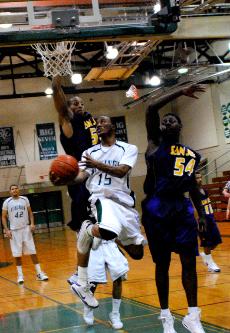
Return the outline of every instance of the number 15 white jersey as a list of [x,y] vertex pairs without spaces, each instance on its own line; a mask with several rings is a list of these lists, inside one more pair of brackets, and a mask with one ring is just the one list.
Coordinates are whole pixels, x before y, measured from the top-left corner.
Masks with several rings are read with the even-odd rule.
[[[112,197],[117,194],[120,198],[130,196],[131,190],[129,186],[129,178],[131,170],[122,178],[112,176],[104,172],[97,169],[87,168],[82,167],[86,172],[90,174],[89,178],[87,179],[86,186],[89,191],[92,195],[101,196]],[[82,161],[84,161],[84,157],[87,152],[90,156],[94,159],[111,166],[127,165],[133,168],[137,160],[138,150],[136,146],[121,141],[117,141],[111,146],[104,146],[101,144],[96,145],[83,152],[82,157]],[[133,198],[132,201],[131,207],[133,204]]]

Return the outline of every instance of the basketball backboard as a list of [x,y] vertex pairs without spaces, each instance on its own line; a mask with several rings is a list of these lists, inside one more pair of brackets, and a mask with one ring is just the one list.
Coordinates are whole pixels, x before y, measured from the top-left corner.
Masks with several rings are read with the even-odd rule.
[[120,0],[119,2],[107,0],[81,0],[76,2],[75,0],[41,0],[39,1],[28,1],[24,2],[18,1],[0,1],[0,24],[12,24],[1,31],[0,44],[7,44],[16,45],[20,43],[29,44],[38,42],[68,40],[92,41],[119,38],[123,36],[123,38],[133,37],[134,35],[149,36],[153,34],[170,33],[176,30],[177,26],[178,13],[172,8],[179,8],[174,2],[167,0],[161,1],[162,9],[164,5],[163,19],[158,25],[158,13],[154,20],[154,4],[160,4],[160,1],[145,0]]

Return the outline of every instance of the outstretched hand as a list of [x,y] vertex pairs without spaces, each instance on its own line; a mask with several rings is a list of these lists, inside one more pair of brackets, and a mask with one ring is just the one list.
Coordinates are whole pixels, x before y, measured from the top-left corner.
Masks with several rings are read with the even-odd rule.
[[66,185],[67,183],[67,181],[65,179],[61,178],[58,176],[52,171],[50,171],[49,174],[49,178],[52,184],[56,186]]
[[188,87],[183,89],[182,91],[183,95],[193,98],[197,99],[200,98],[196,96],[195,93],[204,92],[205,92],[205,90],[204,86],[203,86],[199,84],[195,84],[193,85],[192,85]]

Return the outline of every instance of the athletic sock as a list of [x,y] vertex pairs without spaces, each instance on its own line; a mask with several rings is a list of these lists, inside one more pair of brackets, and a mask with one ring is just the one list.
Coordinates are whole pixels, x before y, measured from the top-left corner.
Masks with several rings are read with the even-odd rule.
[[78,282],[79,284],[84,286],[86,285],[88,281],[86,280],[88,280],[87,267],[84,267],[78,266]]
[[35,264],[35,268],[38,275],[39,274],[41,273],[41,269],[40,264]]
[[112,302],[112,313],[116,313],[119,312],[120,305],[121,303],[121,299],[114,299],[113,297]]
[[213,261],[212,259],[212,255],[210,254],[204,256],[206,256],[206,262],[209,263]]
[[198,312],[198,307],[188,307],[188,313],[190,314],[191,313]]
[[163,317],[167,317],[171,315],[171,313],[169,309],[169,308],[165,309],[161,309],[161,316]]
[[22,267],[23,266],[16,266],[18,274],[18,275],[23,276]]

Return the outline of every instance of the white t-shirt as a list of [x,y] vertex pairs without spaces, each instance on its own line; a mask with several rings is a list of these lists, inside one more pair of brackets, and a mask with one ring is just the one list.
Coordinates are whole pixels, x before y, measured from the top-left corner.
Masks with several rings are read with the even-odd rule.
[[22,228],[29,224],[28,207],[30,207],[30,204],[28,198],[23,196],[20,196],[17,198],[10,197],[3,202],[3,204],[2,209],[7,211],[8,213],[9,226],[10,230],[14,230]]
[[[100,170],[84,167],[82,168],[90,175],[86,182],[86,186],[90,193],[94,195],[103,195],[107,197],[112,197],[117,195],[123,202],[122,197],[130,196],[131,190],[129,186],[129,178],[131,170],[122,178],[112,176]],[[106,164],[113,166],[117,166],[122,164],[127,165],[133,168],[137,160],[138,154],[138,150],[136,146],[120,141],[116,141],[115,144],[109,147],[99,144],[92,147],[83,152],[82,157],[82,161],[84,161],[84,157],[87,152],[90,156],[94,159]],[[132,202],[133,204],[133,197]]]
[[225,184],[224,189],[226,189],[229,193],[230,191],[230,181],[229,181]]

